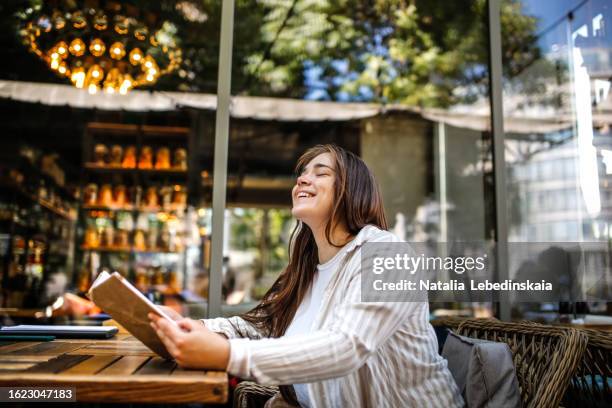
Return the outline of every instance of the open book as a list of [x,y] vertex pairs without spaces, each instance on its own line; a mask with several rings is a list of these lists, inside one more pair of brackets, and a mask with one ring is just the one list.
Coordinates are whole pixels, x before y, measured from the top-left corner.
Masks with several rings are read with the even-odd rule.
[[99,307],[107,313],[135,337],[142,342],[150,349],[159,355],[168,359],[172,358],[151,326],[147,314],[151,312],[161,316],[176,325],[176,322],[149,300],[137,289],[116,272],[112,273],[102,272],[93,283],[88,293],[89,298]]

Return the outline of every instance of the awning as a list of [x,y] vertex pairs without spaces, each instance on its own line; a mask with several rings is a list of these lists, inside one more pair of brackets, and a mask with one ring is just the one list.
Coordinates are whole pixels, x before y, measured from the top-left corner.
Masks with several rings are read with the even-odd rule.
[[[426,109],[395,105],[311,101],[294,99],[244,96],[234,96],[231,100],[230,113],[233,118],[289,122],[304,121],[315,122],[360,120],[390,113],[405,113],[419,116],[434,122],[441,122],[452,126],[479,131],[490,131],[490,118],[482,109],[464,106],[460,109]],[[68,106],[76,108],[118,111],[171,111],[186,107],[215,111],[217,102],[216,94],[132,90],[127,95],[99,93],[92,95],[86,91],[69,85],[0,80],[0,97],[24,102],[39,103],[52,106]],[[531,117],[504,117],[504,129],[506,133],[519,135],[538,134],[546,134],[570,128],[572,124],[571,114],[554,117],[539,118]],[[596,125],[612,124],[612,112],[604,110],[594,112],[593,120]]]
[[[185,107],[215,111],[217,102],[216,95],[199,93],[188,93],[132,90],[127,95],[111,94],[100,92],[92,95],[85,90],[66,85],[0,80],[0,98],[6,98],[23,102],[39,103],[51,106],[69,106],[77,108],[119,111],[171,111]],[[373,104],[324,102],[279,98],[236,96],[232,97],[230,112],[232,117],[260,120],[291,121],[344,121],[367,118],[378,115],[381,109],[380,105]]]

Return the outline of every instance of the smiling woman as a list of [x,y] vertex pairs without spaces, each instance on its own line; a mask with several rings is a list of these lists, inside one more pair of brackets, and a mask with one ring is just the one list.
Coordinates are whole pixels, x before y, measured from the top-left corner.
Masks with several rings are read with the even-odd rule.
[[179,319],[179,328],[153,316],[153,326],[179,364],[186,367],[216,369],[226,369],[232,374],[267,384],[280,385],[278,394],[268,401],[267,407],[292,405],[309,407],[414,406],[462,407],[461,397],[443,359],[438,354],[435,334],[428,322],[429,308],[426,302],[361,302],[361,246],[367,242],[400,242],[397,237],[388,232],[380,192],[372,173],[358,156],[334,145],[318,145],[303,154],[296,166],[298,176],[292,192],[292,214],[298,221],[291,240],[289,263],[260,303],[251,311],[241,316],[203,320],[204,324],[190,319]]

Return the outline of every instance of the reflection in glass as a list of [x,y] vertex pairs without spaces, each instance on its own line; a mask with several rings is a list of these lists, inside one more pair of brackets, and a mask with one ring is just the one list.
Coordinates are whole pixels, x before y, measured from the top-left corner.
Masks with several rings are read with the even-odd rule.
[[[504,81],[504,123],[506,138],[506,147],[509,241],[524,242],[610,242],[611,203],[609,166],[610,136],[610,81],[612,45],[612,15],[608,2],[595,0],[584,1],[540,2],[525,0],[520,3],[522,13],[537,22],[537,33],[526,47],[535,47],[537,52],[517,70],[506,75]],[[582,295],[592,298],[593,293],[605,293],[612,279],[605,267],[600,274],[586,273],[582,287],[594,292]],[[576,312],[576,305],[532,305],[528,307],[516,307],[516,314],[529,309],[543,319],[581,317],[574,314],[566,317],[544,312],[552,310]],[[589,304],[591,312],[607,312],[603,297],[602,302]],[[603,259],[609,257],[609,249],[602,244],[599,256]],[[504,54],[521,51],[504,42]],[[521,272],[511,268],[510,275]]]
[[[464,241],[492,241],[494,234],[493,176],[488,87],[487,2],[479,0],[471,2],[417,1],[407,3],[388,0],[374,2],[351,1],[341,7],[330,1],[291,1],[237,3],[232,83],[234,99],[229,148],[229,174],[228,204],[233,207],[225,221],[229,224],[230,239],[226,248],[228,270],[243,268],[245,279],[238,295],[225,297],[227,314],[249,308],[273,280],[265,276],[277,276],[283,267],[267,266],[262,260],[275,251],[267,240],[246,238],[263,229],[265,211],[287,212],[287,225],[291,224],[288,209],[295,161],[304,150],[318,143],[335,143],[360,155],[373,171],[382,189],[387,217],[394,232],[403,239],[430,243]],[[534,29],[515,6],[504,10],[503,31],[514,33],[512,43],[524,43]],[[470,305],[444,304],[439,306],[455,313],[475,313]]]

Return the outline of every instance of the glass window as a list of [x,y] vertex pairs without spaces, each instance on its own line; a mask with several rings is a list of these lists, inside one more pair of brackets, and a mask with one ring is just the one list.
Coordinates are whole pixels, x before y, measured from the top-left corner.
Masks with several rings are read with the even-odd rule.
[[[519,10],[524,23],[532,28],[534,36],[521,44],[513,43],[513,37],[503,35],[504,75],[503,91],[504,121],[506,136],[506,164],[510,169],[531,165],[539,168],[526,179],[514,177],[515,172],[509,171],[508,185],[519,192],[526,190],[539,197],[539,206],[522,206],[523,211],[508,212],[509,240],[515,242],[560,241],[579,242],[607,240],[611,217],[606,208],[611,197],[607,192],[610,181],[607,170],[610,144],[612,140],[609,129],[610,81],[612,38],[609,28],[612,24],[612,12],[607,1],[601,0],[546,2],[531,0],[511,1],[503,1],[503,7]],[[592,293],[600,292],[610,278],[586,273],[584,287],[596,288]],[[527,139],[516,125],[522,121],[531,123]]]
[[[203,317],[208,290],[208,258],[210,238],[209,186],[201,181],[211,177],[214,146],[214,111],[185,108],[193,100],[206,100],[214,106],[218,71],[220,2],[15,2],[3,4],[0,14],[3,30],[2,41],[6,56],[0,70],[3,87],[25,88],[9,99],[3,94],[0,108],[7,119],[0,124],[4,137],[1,143],[2,171],[20,181],[0,191],[0,207],[11,206],[0,226],[0,235],[8,234],[11,248],[1,254],[0,276],[3,286],[0,301],[4,307],[44,308],[66,290],[84,294],[100,271],[119,271],[154,301],[178,307],[187,298],[190,316]],[[28,26],[41,31],[39,48],[44,58],[55,45],[62,58],[56,70],[21,43],[21,35]],[[65,21],[82,13],[78,29]],[[84,90],[74,89],[68,74]],[[114,50],[112,60],[103,50]]]
[[[246,289],[229,288],[225,298],[225,313],[248,309],[259,299],[286,264],[288,234],[294,224],[290,211],[290,191],[295,180],[293,169],[297,159],[306,149],[320,143],[334,143],[359,155],[373,171],[382,189],[386,215],[392,231],[405,240],[433,243],[439,242],[492,240],[494,230],[491,143],[488,92],[487,10],[485,2],[454,2],[417,0],[400,6],[394,2],[379,2],[366,13],[335,6],[333,2],[238,2],[236,6],[232,84],[234,103],[229,149],[228,217],[230,237],[225,250],[230,267],[244,259],[243,280]],[[242,225],[253,225],[258,233],[247,233]],[[472,314],[471,305],[467,305],[465,313]],[[251,292],[233,296],[236,291]]]

